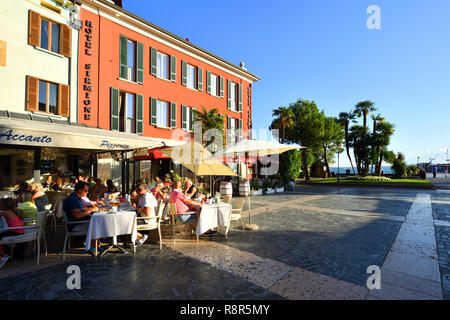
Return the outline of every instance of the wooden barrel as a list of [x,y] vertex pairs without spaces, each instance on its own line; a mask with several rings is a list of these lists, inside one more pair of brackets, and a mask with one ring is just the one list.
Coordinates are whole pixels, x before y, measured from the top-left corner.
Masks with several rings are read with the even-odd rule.
[[239,185],[239,195],[242,197],[248,197],[250,192],[250,187],[248,182],[246,181],[244,182],[240,182]]
[[231,182],[221,182],[220,187],[220,194],[223,196],[229,196],[231,197],[233,192],[232,187],[232,186]]

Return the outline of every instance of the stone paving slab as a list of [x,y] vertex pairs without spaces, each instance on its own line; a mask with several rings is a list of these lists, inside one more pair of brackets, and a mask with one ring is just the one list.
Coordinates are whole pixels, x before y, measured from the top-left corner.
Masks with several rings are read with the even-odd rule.
[[441,300],[435,297],[422,294],[415,291],[400,287],[391,285],[387,283],[382,283],[380,290],[371,290],[367,299],[368,300],[428,300]]
[[381,277],[381,290],[383,290],[386,284],[392,286],[394,286],[410,290],[426,296],[442,299],[441,283],[412,276],[402,273],[385,269],[382,270]]

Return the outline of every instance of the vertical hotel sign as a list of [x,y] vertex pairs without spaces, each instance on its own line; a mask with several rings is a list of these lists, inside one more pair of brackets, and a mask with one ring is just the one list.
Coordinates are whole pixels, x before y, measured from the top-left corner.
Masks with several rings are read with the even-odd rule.
[[[87,62],[84,64],[83,87],[83,108],[84,120],[91,120],[91,109],[93,89],[92,84],[91,78],[92,74],[92,64]],[[92,54],[92,45],[93,23],[89,20],[84,20],[84,38],[85,36],[83,47],[84,45],[84,53],[86,60],[84,61],[89,61]]]

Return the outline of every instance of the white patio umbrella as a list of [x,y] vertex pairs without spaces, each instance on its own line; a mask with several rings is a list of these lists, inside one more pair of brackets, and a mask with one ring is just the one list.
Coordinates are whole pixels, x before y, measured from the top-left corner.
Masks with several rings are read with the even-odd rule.
[[[243,139],[235,144],[228,147],[215,153],[213,157],[218,159],[220,158],[236,156],[245,156],[246,172],[246,179],[248,180],[249,175],[247,162],[249,156],[266,156],[274,154],[280,154],[287,151],[297,149],[306,148],[298,145],[291,145],[283,144],[276,142],[267,141],[261,140],[253,140]],[[251,199],[249,196],[248,203],[249,219],[249,223],[244,225],[245,230],[257,230],[259,227],[256,225],[251,223]]]

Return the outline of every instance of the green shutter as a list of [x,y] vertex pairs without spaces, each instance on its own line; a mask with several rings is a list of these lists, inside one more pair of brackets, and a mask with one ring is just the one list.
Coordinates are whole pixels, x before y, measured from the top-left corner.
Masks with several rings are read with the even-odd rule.
[[220,97],[223,98],[224,96],[224,78],[222,77],[220,77]]
[[151,111],[150,114],[150,124],[152,125],[156,125],[157,123],[157,100],[154,98],[150,98]]
[[187,106],[183,105],[182,106],[182,128],[183,130],[187,130],[188,129],[187,120]]
[[128,38],[121,35],[120,38],[120,78],[127,79],[128,79],[128,58],[127,54],[128,52]]
[[231,81],[229,80],[227,80],[227,109],[231,110]]
[[144,45],[141,43],[137,42],[137,83],[143,84],[144,82]]
[[144,104],[143,96],[139,94],[136,94],[136,133],[139,134],[143,134],[144,129],[143,131],[144,108],[143,104]]
[[172,56],[170,56],[170,80],[176,82],[176,57]]
[[119,131],[119,90],[114,88],[111,88],[111,130]]
[[203,69],[199,67],[198,67],[197,71],[198,73],[197,78],[198,82],[197,84],[197,88],[199,91],[203,91]]
[[150,50],[150,73],[155,76],[156,76],[157,72],[157,51],[156,49],[151,47]]
[[171,104],[170,115],[170,122],[171,128],[176,128],[177,126],[177,114],[176,109],[177,111],[176,104],[177,103],[172,103],[171,101],[170,106]]
[[187,63],[185,61],[181,61],[182,71],[182,85],[186,86],[187,84]]
[[208,94],[211,94],[211,74],[208,70],[206,73],[206,77],[207,91]]
[[239,112],[242,112],[243,108],[243,89],[242,84],[239,84],[239,88],[238,92],[239,98]]

